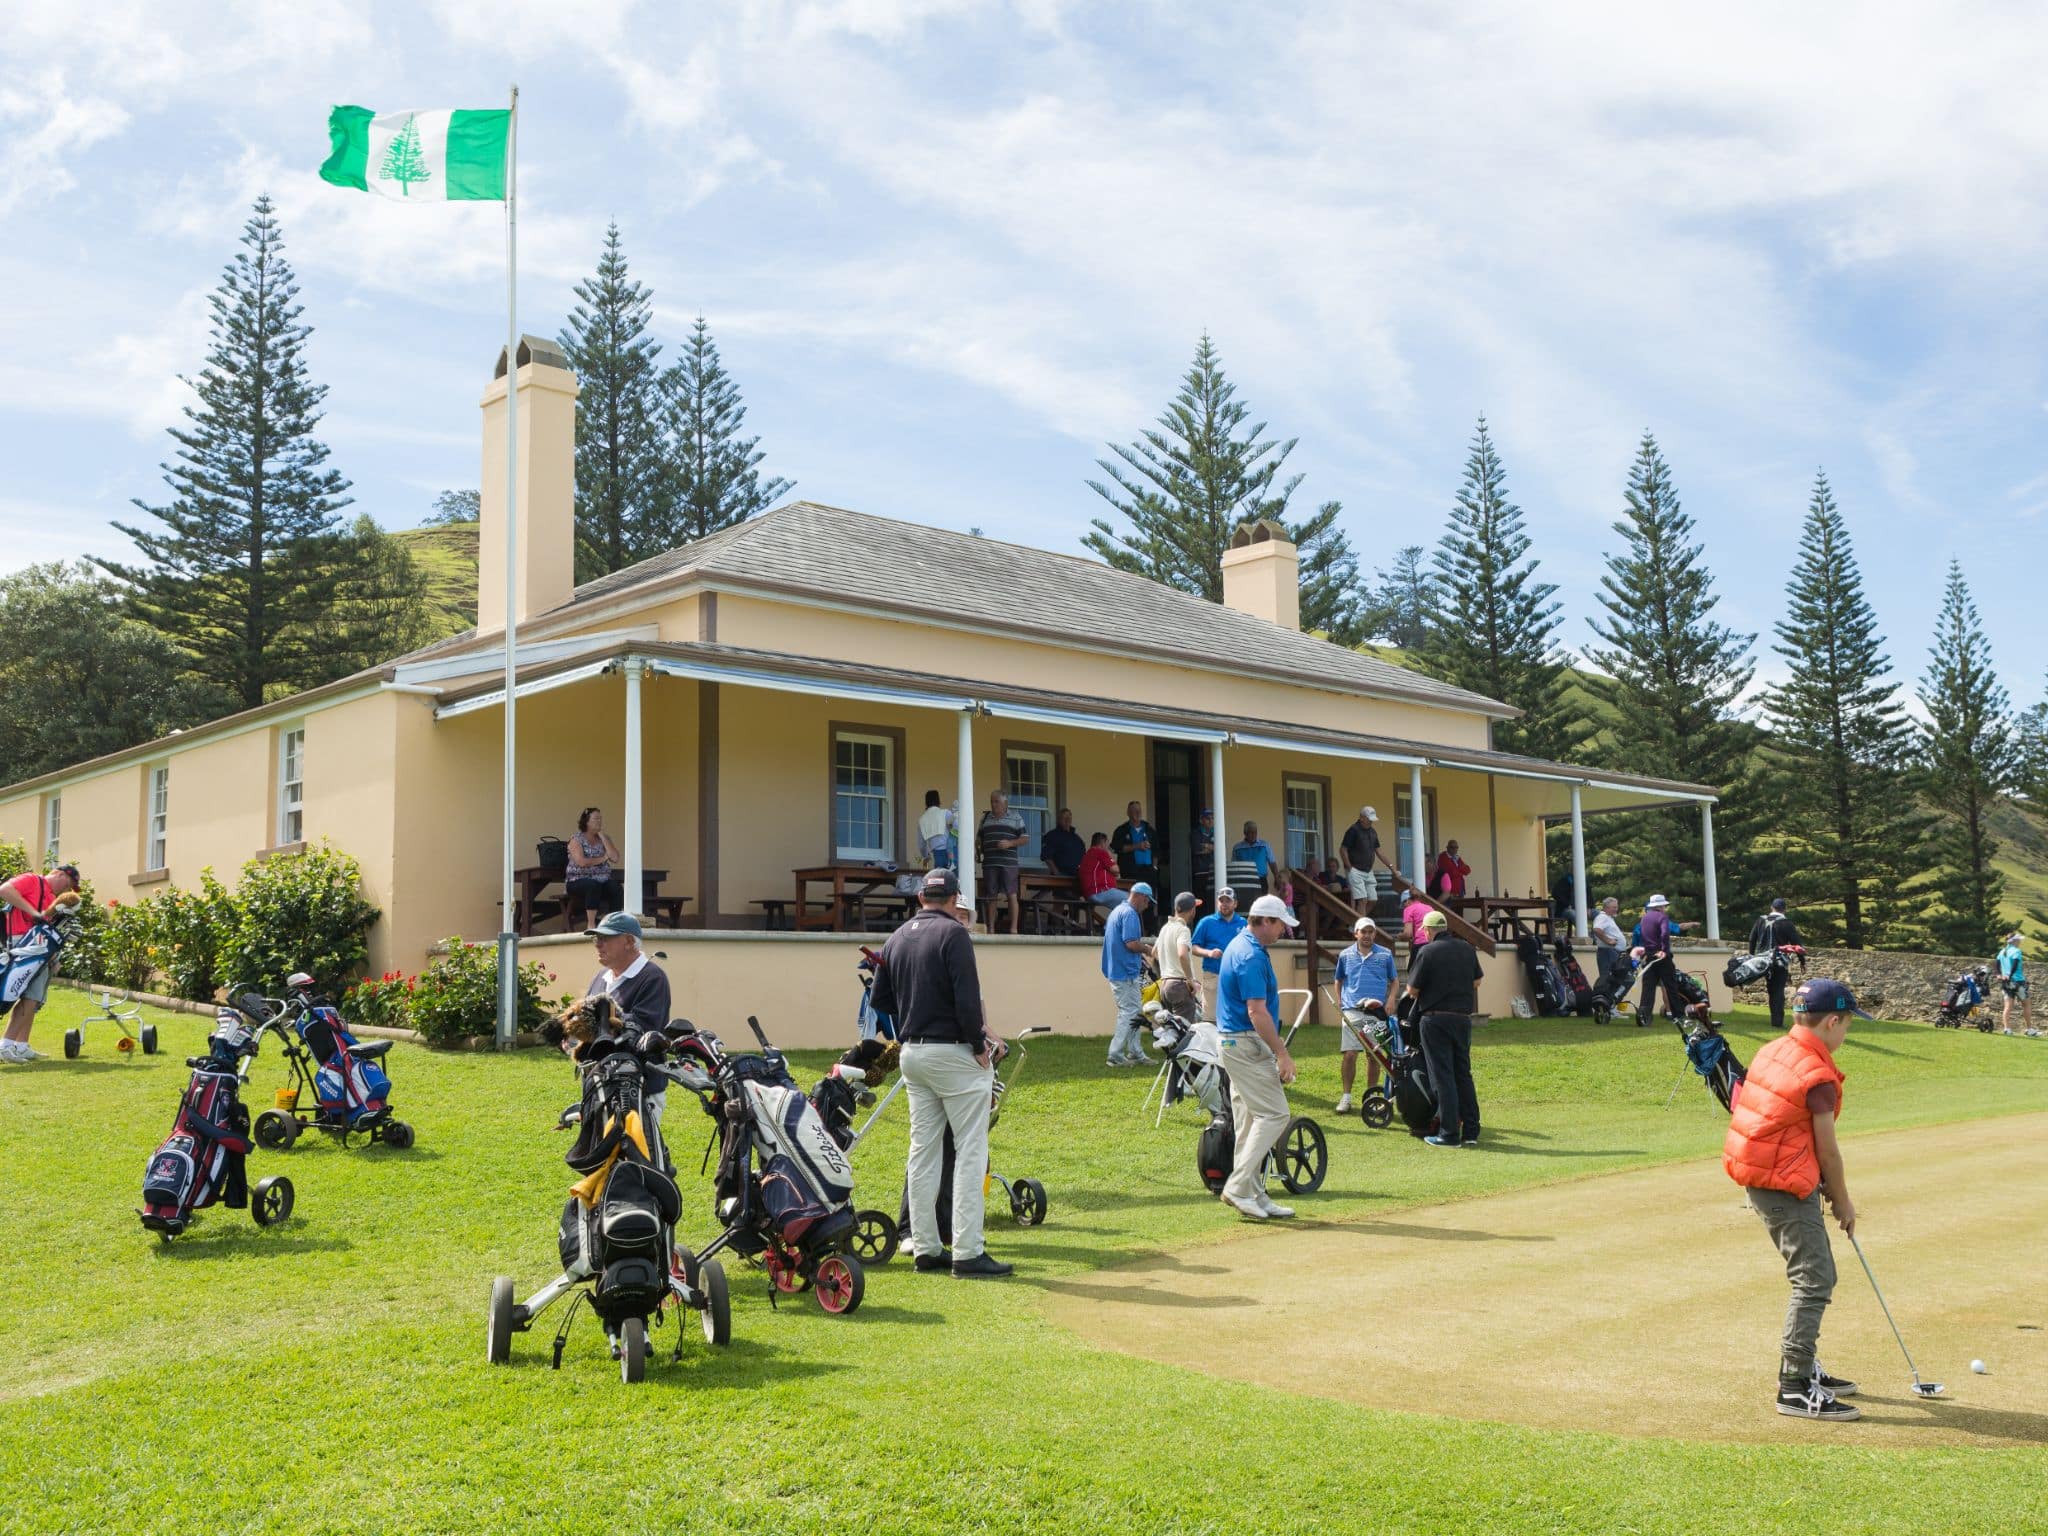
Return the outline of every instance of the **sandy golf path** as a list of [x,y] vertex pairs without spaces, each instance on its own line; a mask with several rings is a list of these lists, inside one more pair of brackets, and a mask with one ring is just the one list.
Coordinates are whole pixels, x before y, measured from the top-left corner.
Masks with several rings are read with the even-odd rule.
[[[1787,1289],[1776,1253],[1716,1161],[1676,1165],[1401,1212],[1384,1220],[1276,1223],[1053,1287],[1049,1305],[1059,1322],[1097,1345],[1260,1384],[1387,1409],[1639,1435],[1780,1442],[1839,1436],[1858,1445],[2048,1445],[2048,1114],[1849,1138],[1847,1152],[1862,1241],[1924,1377],[1948,1384],[1945,1400],[1919,1401],[1853,1250],[1833,1225],[1839,1280],[1821,1342],[1828,1367],[1863,1384],[1861,1423],[1834,1427],[1777,1416],[1769,1398]],[[1971,1359],[1984,1358],[1991,1374],[1971,1374]]]

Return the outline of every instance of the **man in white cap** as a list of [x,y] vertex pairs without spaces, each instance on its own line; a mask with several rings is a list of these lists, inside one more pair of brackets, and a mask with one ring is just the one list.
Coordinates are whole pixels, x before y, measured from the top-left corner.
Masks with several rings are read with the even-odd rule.
[[1346,866],[1350,899],[1361,915],[1368,915],[1378,898],[1377,867],[1381,840],[1376,826],[1377,812],[1372,805],[1361,806],[1357,819],[1346,831],[1341,841],[1340,850]]
[[1218,1023],[1223,1065],[1229,1077],[1235,1136],[1232,1172],[1221,1194],[1222,1200],[1250,1221],[1293,1216],[1293,1209],[1273,1203],[1265,1189],[1266,1157],[1285,1133],[1291,1117],[1285,1087],[1295,1079],[1295,1065],[1278,1030],[1279,988],[1267,948],[1298,924],[1279,897],[1264,894],[1251,903],[1246,930],[1231,941],[1222,959],[1218,989]]
[[[1353,1089],[1358,1056],[1364,1048],[1363,1034],[1384,1032],[1394,1012],[1399,973],[1390,949],[1378,943],[1377,927],[1370,917],[1360,916],[1353,925],[1355,943],[1338,957],[1335,967],[1341,1013],[1340,1070],[1342,1092],[1335,1106],[1337,1114],[1349,1113],[1353,1107]],[[1368,1061],[1368,1093],[1377,1088],[1380,1075],[1379,1062],[1375,1056]],[[1377,1020],[1371,1016],[1376,1005],[1379,1010]]]
[[1114,910],[1106,921],[1101,954],[1101,970],[1111,987],[1117,1012],[1115,1027],[1107,1054],[1108,1066],[1117,1067],[1151,1064],[1152,1059],[1143,1052],[1140,1024],[1142,1013],[1145,958],[1150,946],[1142,934],[1142,915],[1151,904],[1153,890],[1142,880],[1133,886],[1124,902]]
[[1246,928],[1246,920],[1237,910],[1234,889],[1227,885],[1217,889],[1216,910],[1198,921],[1193,928],[1190,953],[1202,961],[1202,980],[1204,1016],[1212,1021],[1216,1018],[1217,991],[1222,957],[1231,941]]

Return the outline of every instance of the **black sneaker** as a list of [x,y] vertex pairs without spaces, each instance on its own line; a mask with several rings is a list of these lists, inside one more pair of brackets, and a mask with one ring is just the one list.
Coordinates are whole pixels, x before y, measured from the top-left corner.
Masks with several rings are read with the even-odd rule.
[[1856,1382],[1829,1374],[1817,1361],[1814,1370],[1814,1375],[1820,1386],[1836,1397],[1849,1397],[1857,1395],[1859,1388]]
[[1460,1143],[1461,1148],[1476,1148],[1480,1143],[1480,1135],[1476,1132],[1462,1136]]
[[1443,1148],[1457,1148],[1460,1144],[1460,1138],[1455,1135],[1436,1134],[1423,1138],[1426,1145]]
[[1860,1408],[1840,1400],[1815,1377],[1781,1377],[1776,1403],[1777,1412],[1783,1415],[1835,1422],[1850,1422],[1861,1418]]
[[915,1271],[921,1273],[941,1272],[952,1268],[952,1262],[949,1250],[943,1250],[937,1255],[916,1255],[915,1260]]
[[951,1271],[954,1278],[973,1279],[1006,1277],[1013,1274],[1013,1266],[996,1261],[985,1252],[971,1259],[951,1264]]

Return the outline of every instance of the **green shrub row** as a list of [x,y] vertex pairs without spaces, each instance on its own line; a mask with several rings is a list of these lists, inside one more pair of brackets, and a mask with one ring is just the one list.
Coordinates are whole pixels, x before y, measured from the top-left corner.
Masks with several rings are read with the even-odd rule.
[[[452,1047],[474,1037],[493,1034],[497,1013],[497,970],[495,946],[450,937],[445,952],[414,978],[395,971],[357,983],[340,999],[343,1017],[355,1023],[416,1029],[430,1044]],[[567,1000],[549,994],[556,975],[534,960],[518,967],[518,1026],[522,1031],[536,1028],[549,1008]]]

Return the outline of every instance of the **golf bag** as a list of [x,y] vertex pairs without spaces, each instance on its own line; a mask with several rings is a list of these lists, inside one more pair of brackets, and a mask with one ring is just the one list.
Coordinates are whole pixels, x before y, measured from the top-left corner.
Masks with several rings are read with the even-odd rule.
[[1544,953],[1540,940],[1533,934],[1523,933],[1516,938],[1517,953],[1529,982],[1532,998],[1537,1015],[1545,1017],[1555,1016],[1567,1011],[1564,999],[1564,982],[1558,969]]
[[859,1039],[863,1041],[878,1038],[889,1041],[898,1039],[892,1017],[875,1009],[872,1002],[873,981],[883,961],[879,952],[864,945],[860,948],[862,957],[857,968],[862,990],[857,1019]]
[[46,922],[34,922],[24,933],[7,940],[4,961],[0,961],[0,1009],[9,1008],[20,999],[37,977],[57,965],[61,952],[76,928],[76,917],[66,913]]
[[660,1138],[658,1110],[646,1090],[642,1057],[635,1049],[616,1049],[585,1065],[579,1135],[564,1161],[581,1175],[562,1213],[558,1242],[564,1272],[574,1278],[594,1277],[592,1307],[609,1326],[656,1311],[669,1290],[673,1224],[681,1217],[681,1199]]
[[248,1205],[245,1162],[250,1147],[248,1110],[240,1101],[241,1061],[256,1053],[257,1037],[233,1009],[219,1009],[207,1056],[188,1058],[191,1074],[171,1132],[148,1159],[139,1214],[145,1228],[171,1237],[184,1230],[196,1210],[220,1201],[237,1210]]
[[318,1063],[313,1082],[322,1115],[355,1128],[377,1119],[385,1111],[392,1083],[377,1062],[358,1055],[359,1044],[335,1008],[324,1000],[309,1001],[293,1021],[297,1034]]
[[[1388,1066],[1389,1094],[1396,1113],[1410,1134],[1419,1139],[1435,1133],[1439,1126],[1436,1104],[1423,1057],[1419,1049],[1408,1048],[1399,1051],[1390,1058]],[[1404,996],[1396,1007],[1396,1039],[1400,1038],[1409,1019],[1413,1000]]]
[[1204,1184],[1212,1193],[1221,1190],[1233,1167],[1235,1134],[1228,1075],[1221,1063],[1220,1035],[1215,1024],[1190,1020],[1155,1002],[1146,1007],[1146,1018],[1155,1046],[1168,1063],[1162,1094],[1167,1107],[1193,1096],[1210,1116],[1198,1138],[1197,1167]]
[[1938,1009],[1935,1024],[1938,1028],[1959,1028],[1972,1021],[1979,1030],[1988,1033],[1995,1027],[1994,1017],[1987,1011],[1983,1018],[1973,1020],[1972,1015],[1984,1001],[1989,978],[1987,969],[1981,966],[1960,974],[1949,983]]
[[1565,1012],[1582,1016],[1594,1012],[1593,989],[1576,957],[1569,939],[1560,934],[1553,944],[1554,964],[1561,983],[1561,998]]
[[1767,950],[1761,952],[1731,956],[1724,970],[1724,983],[1733,989],[1760,983],[1768,977],[1776,960],[1775,952]]
[[1703,1078],[1724,1110],[1731,1110],[1746,1075],[1746,1069],[1711,1020],[1703,1019],[1690,1024],[1680,1023],[1679,1027],[1688,1060],[1694,1071]]
[[746,1258],[759,1254],[771,1238],[808,1257],[842,1248],[855,1225],[851,1204],[853,1177],[847,1154],[813,1103],[797,1087],[780,1052],[765,1051],[761,1054],[724,1058],[720,1156],[716,1190],[719,1214],[733,1235],[732,1246]]

